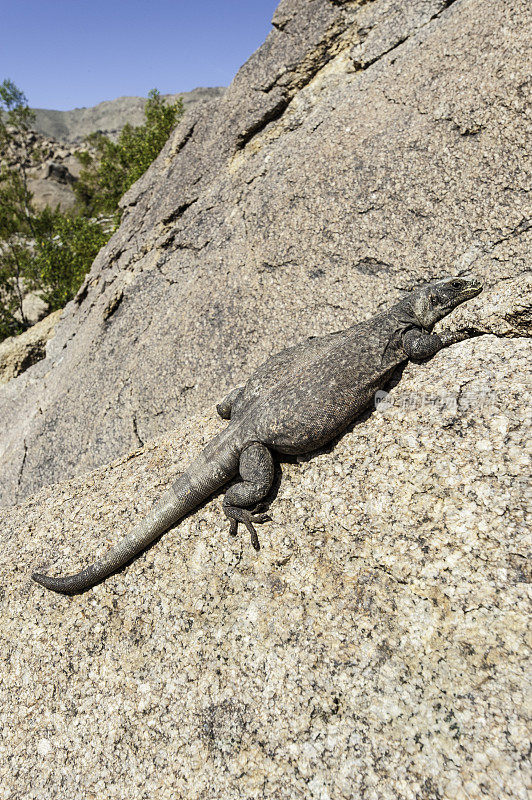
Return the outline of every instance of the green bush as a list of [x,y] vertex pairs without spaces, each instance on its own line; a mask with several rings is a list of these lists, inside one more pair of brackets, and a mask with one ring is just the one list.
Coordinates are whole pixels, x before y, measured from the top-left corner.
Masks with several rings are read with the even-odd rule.
[[107,223],[104,228],[96,217],[114,215],[115,228],[119,221],[118,202],[127,189],[141,176],[163,147],[172,128],[183,112],[182,100],[167,106],[156,89],[151,91],[145,107],[146,124],[136,127],[125,125],[116,144],[102,134],[96,133],[88,137],[96,150],[95,158],[86,152],[80,156],[83,166],[80,178],[74,187],[78,203],[75,211],[66,213],[48,208],[38,213],[33,207],[26,174],[26,164],[36,160],[36,154],[26,150],[25,137],[34,122],[34,116],[23,93],[9,80],[4,80],[0,87],[0,150],[17,142],[24,156],[14,168],[0,170],[0,340],[29,328],[29,322],[24,315],[22,301],[27,290],[37,291],[50,307],[50,311],[63,307],[76,293],[100,248],[107,242],[114,228]]
[[40,230],[35,243],[34,257],[31,269],[33,286],[38,289],[41,296],[49,305],[51,311],[61,308],[75,295],[98,252],[109,239],[109,235],[97,221],[91,220],[81,215],[69,215],[46,209],[41,214],[38,222]]
[[[26,176],[26,165],[29,155],[22,145],[22,160],[17,170],[3,168],[0,172],[0,340],[19,333],[29,327],[22,310],[23,293],[26,286],[25,278],[31,265],[32,254],[28,244],[29,237],[33,236],[33,210],[31,204],[31,194],[28,190]],[[23,93],[7,78],[0,86],[0,151],[8,148],[18,136],[24,137],[34,120],[34,116],[28,107]]]
[[7,337],[20,333],[29,326],[22,311],[22,301],[27,282],[26,278],[31,268],[33,255],[27,241],[31,233],[31,221],[26,215],[26,208],[30,198],[20,177],[16,173],[1,171],[0,176],[0,341]]
[[80,206],[84,213],[91,216],[99,214],[117,214],[119,200],[130,187],[146,170],[159,153],[168,138],[170,132],[183,112],[182,101],[180,97],[173,105],[167,105],[155,89],[150,92],[145,108],[145,125],[134,127],[127,123],[122,130],[116,143],[101,133],[92,133],[87,140],[97,152],[94,158],[86,151],[78,157],[83,165],[79,180],[74,188]]

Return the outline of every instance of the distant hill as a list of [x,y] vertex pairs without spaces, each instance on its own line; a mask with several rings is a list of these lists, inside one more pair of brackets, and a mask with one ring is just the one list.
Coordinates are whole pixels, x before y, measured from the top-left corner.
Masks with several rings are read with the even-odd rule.
[[[45,109],[33,109],[36,115],[36,121],[24,144],[18,137],[0,150],[0,166],[13,167],[23,157],[23,153],[38,151],[38,158],[29,159],[25,165],[34,204],[39,210],[47,205],[54,207],[58,204],[63,211],[73,207],[75,199],[72,187],[80,172],[80,164],[75,155],[78,151],[88,149],[84,138],[94,131],[100,131],[115,140],[126,123],[141,125],[145,122],[144,109],[146,98],[138,97],[121,97],[114,100],[102,102],[95,106],[64,111]],[[222,95],[226,92],[224,87],[205,88],[201,87],[185,93],[164,95],[170,103],[182,96],[186,112]]]
[[[69,144],[80,144],[87,135],[95,131],[100,131],[112,138],[116,137],[125,124],[140,125],[144,122],[144,106],[147,98],[123,96],[111,101],[104,101],[92,107],[63,111],[47,109],[33,109],[36,115],[35,130],[44,135]],[[200,87],[188,92],[165,95],[170,102],[181,96],[186,109],[224,95],[225,87],[216,87],[208,88]]]

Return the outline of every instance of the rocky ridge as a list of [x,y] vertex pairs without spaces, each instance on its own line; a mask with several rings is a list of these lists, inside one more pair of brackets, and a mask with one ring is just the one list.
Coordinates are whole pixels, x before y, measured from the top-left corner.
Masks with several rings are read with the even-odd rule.
[[[36,117],[33,130],[23,137],[15,137],[7,148],[0,153],[0,165],[9,167],[23,163],[29,178],[29,186],[36,208],[41,209],[47,205],[54,208],[58,205],[64,211],[73,207],[76,200],[71,187],[79,176],[81,165],[75,154],[84,151],[94,154],[93,148],[85,141],[88,134],[99,131],[115,140],[126,123],[136,126],[143,124],[146,98],[136,97],[125,97],[101,103],[94,107],[61,111],[46,109],[32,109]],[[190,92],[164,96],[170,103],[182,96],[185,110],[189,111],[215,98],[223,96],[223,87],[205,88],[200,87]]]
[[[34,129],[42,134],[69,144],[82,144],[86,136],[93,132],[98,131],[114,139],[126,123],[136,126],[141,125],[145,121],[144,112],[146,98],[125,96],[109,101],[104,101],[92,107],[78,108],[66,111],[47,109],[33,109],[36,117]],[[184,106],[188,111],[198,105],[222,97],[225,87],[199,87],[191,91],[175,94],[162,95],[170,103],[175,102],[180,96],[183,100]]]

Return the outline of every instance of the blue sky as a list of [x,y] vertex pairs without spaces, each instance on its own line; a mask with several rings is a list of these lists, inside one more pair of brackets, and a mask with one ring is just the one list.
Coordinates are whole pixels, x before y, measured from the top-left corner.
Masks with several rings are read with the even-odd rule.
[[271,27],[270,20],[279,0],[105,0],[0,0],[0,81],[9,77],[25,93],[32,107],[66,109],[88,106],[123,95],[146,95],[150,89],[157,88],[163,93],[186,91],[199,86],[228,85],[238,69],[264,40]]

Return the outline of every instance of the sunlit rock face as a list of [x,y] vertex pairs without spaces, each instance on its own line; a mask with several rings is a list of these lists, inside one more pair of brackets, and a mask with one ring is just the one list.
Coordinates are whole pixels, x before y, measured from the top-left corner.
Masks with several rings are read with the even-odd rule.
[[152,167],[124,198],[124,224],[96,260],[76,300],[67,307],[44,359],[0,389],[0,502],[12,504],[45,485],[95,468],[211,406],[274,351],[313,334],[323,334],[362,319],[397,300],[404,290],[425,279],[470,270],[486,283],[483,302],[528,268],[530,230],[527,223],[524,112],[529,69],[526,3],[433,0],[403,4],[382,0],[366,3],[288,0],[278,7],[267,42],[245,63],[224,95],[189,111]]

